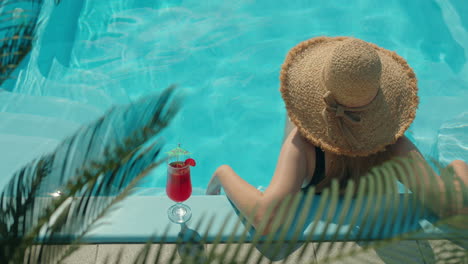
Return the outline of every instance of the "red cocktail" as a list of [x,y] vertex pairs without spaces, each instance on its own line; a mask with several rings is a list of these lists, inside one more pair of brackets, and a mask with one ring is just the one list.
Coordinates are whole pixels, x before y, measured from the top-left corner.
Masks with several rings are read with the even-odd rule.
[[168,169],[168,174],[166,188],[166,192],[169,198],[176,202],[182,202],[188,199],[192,192],[192,188],[190,174],[190,166],[185,164],[184,162],[179,161],[177,162],[173,162],[169,164]]
[[171,221],[181,224],[187,222],[191,217],[191,211],[190,207],[182,203],[190,197],[192,193],[192,188],[190,174],[190,166],[195,166],[195,160],[188,158],[183,161],[180,160],[181,157],[185,157],[189,155],[189,152],[181,148],[180,149],[180,143],[178,147],[168,152],[170,159],[176,159],[168,164],[167,175],[166,192],[169,198],[178,203],[168,208],[168,216]]

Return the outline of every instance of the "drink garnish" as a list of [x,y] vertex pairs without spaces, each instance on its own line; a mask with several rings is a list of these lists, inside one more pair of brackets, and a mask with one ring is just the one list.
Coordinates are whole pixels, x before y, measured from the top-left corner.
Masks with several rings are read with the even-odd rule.
[[189,158],[185,160],[185,165],[196,166],[196,163],[194,159],[190,158]]

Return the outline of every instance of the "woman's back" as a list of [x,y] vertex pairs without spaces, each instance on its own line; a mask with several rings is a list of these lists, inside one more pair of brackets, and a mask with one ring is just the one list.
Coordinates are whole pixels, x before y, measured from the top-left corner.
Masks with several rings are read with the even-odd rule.
[[[328,187],[331,183],[332,179],[338,179],[340,187],[344,188],[350,179],[358,182],[360,177],[365,175],[372,167],[379,165],[395,156],[392,150],[394,148],[403,149],[403,145],[410,143],[408,140],[398,140],[394,147],[389,147],[384,151],[365,157],[352,157],[337,155],[329,152],[325,152],[321,149],[304,139],[298,140],[293,144],[302,145],[298,147],[302,152],[305,158],[305,172],[302,188],[307,188],[315,186],[316,192],[320,192],[323,188]],[[302,137],[292,124],[287,125],[290,129],[291,137]],[[288,144],[292,144],[291,140]]]

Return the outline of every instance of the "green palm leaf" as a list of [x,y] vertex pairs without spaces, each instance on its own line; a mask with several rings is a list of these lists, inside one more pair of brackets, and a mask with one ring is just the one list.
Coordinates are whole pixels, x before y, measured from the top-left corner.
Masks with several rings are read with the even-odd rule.
[[[321,253],[320,263],[362,263],[373,262],[366,254],[376,251],[387,263],[412,263],[421,257],[419,250],[400,243],[408,240],[415,241],[431,239],[444,239],[451,242],[436,244],[434,251],[438,263],[463,263],[467,258],[466,241],[468,237],[468,231],[465,226],[468,221],[468,216],[461,211],[452,210],[450,214],[438,216],[434,214],[463,195],[465,200],[468,189],[461,181],[459,190],[455,188],[453,170],[442,170],[440,176],[426,173],[430,168],[422,166],[415,170],[414,160],[410,158],[399,158],[376,167],[357,184],[350,182],[343,195],[339,191],[337,181],[319,195],[313,192],[301,193],[287,199],[280,206],[280,221],[274,223],[276,232],[263,237],[260,232],[262,228],[248,235],[251,226],[243,215],[239,215],[231,235],[224,247],[224,252],[215,251],[221,240],[208,241],[204,238],[197,244],[213,244],[211,250],[195,258],[180,258],[187,263],[260,263],[266,259],[270,261],[281,260],[288,261],[288,257],[294,253],[294,260],[303,263],[314,263],[315,259],[307,259],[306,251],[311,249]],[[432,227],[443,231],[432,234],[429,238],[419,223],[421,219],[429,220]],[[406,184],[410,192],[400,193],[396,184],[398,180]],[[438,185],[433,183],[441,179],[444,180],[446,189],[442,192]],[[249,248],[243,256],[239,257],[240,248],[242,243]],[[244,229],[243,235],[236,239],[236,234],[239,227]],[[219,229],[218,237],[225,233],[224,226]],[[173,258],[168,263],[176,263],[181,259]],[[184,247],[188,247],[192,242],[186,239]],[[461,246],[449,247],[453,242]],[[299,251],[293,252],[298,249],[298,243],[303,248]],[[161,249],[157,254],[161,256]],[[435,200],[444,202],[435,203]]]
[[[167,126],[179,108],[178,101],[173,99],[174,86],[157,95],[148,97],[127,106],[115,107],[107,112],[103,117],[78,131],[59,145],[54,152],[31,162],[16,173],[0,195],[0,263],[20,263],[25,259],[32,263],[42,260],[43,263],[54,263],[69,254],[71,250],[49,254],[42,245],[52,243],[71,243],[86,234],[95,223],[117,202],[127,195],[131,187],[153,167],[158,164],[155,160],[161,151],[162,143],[154,140],[156,135]],[[59,189],[62,195],[53,198],[46,194],[57,193]],[[34,243],[41,243],[33,249],[26,250]],[[99,197],[92,201],[90,197]]]

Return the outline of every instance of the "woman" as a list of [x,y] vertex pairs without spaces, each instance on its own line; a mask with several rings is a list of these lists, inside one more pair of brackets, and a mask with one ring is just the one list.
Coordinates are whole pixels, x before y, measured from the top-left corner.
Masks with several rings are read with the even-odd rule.
[[[249,216],[256,210],[251,220],[253,225],[258,228],[262,221],[267,221],[267,232],[272,221],[278,213],[278,206],[273,206],[312,184],[318,192],[330,185],[332,179],[337,179],[342,188],[350,178],[356,181],[373,167],[395,157],[413,156],[417,161],[415,169],[426,164],[418,149],[403,135],[414,119],[418,101],[416,76],[405,60],[395,53],[358,39],[345,37],[318,37],[300,43],[289,52],[281,70],[281,93],[286,106],[289,119],[286,131],[287,137],[284,141],[274,175],[267,189],[263,193],[242,179],[227,165],[220,166],[215,172],[207,188],[207,194],[219,194],[221,186],[225,189],[227,195],[235,205],[245,216]],[[463,161],[455,161],[451,165],[467,186],[468,184],[468,166]],[[428,174],[417,177],[415,185],[410,187],[423,186]],[[443,183],[439,182],[440,189],[435,192],[444,191]],[[266,220],[268,208],[273,210]]]

